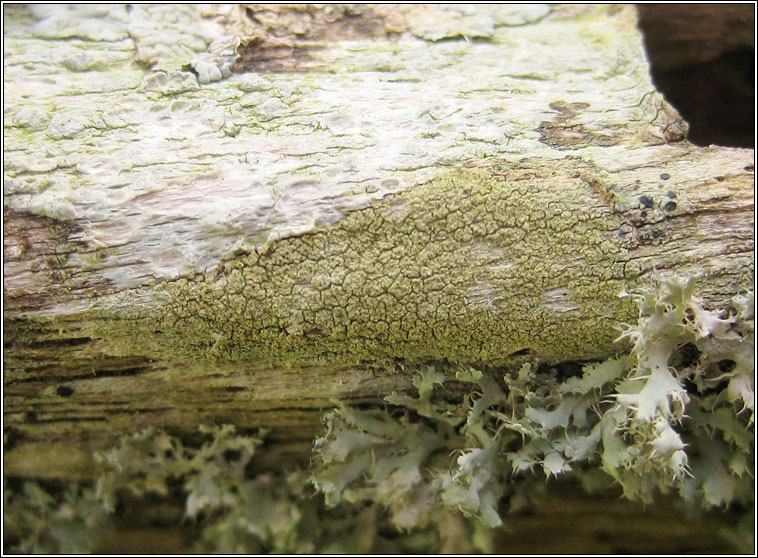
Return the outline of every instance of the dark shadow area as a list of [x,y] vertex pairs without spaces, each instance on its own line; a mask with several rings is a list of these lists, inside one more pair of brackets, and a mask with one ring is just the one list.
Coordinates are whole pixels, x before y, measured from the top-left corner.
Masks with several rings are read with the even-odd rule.
[[755,148],[755,85],[754,4],[638,4],[639,24],[650,63],[653,82],[658,89],[690,125],[689,140],[699,146],[715,145]]

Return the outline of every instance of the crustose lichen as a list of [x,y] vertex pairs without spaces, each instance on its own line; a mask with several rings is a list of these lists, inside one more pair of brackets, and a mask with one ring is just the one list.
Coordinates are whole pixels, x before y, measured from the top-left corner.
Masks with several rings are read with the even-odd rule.
[[[387,505],[398,528],[407,529],[426,522],[438,503],[478,518],[491,527],[499,526],[498,501],[503,493],[518,491],[518,480],[535,468],[549,477],[598,467],[622,487],[626,497],[651,502],[656,488],[664,492],[677,491],[685,500],[716,506],[738,503],[752,506],[753,472],[749,465],[753,460],[753,293],[734,301],[734,313],[727,317],[706,309],[702,300],[693,294],[695,280],[662,277],[656,289],[644,289],[636,293],[641,311],[638,325],[628,326],[619,339],[632,341],[631,355],[584,366],[581,375],[555,382],[555,370],[545,371],[525,363],[517,372],[505,375],[501,381],[476,369],[459,368],[454,379],[475,385],[480,395],[467,397],[459,407],[432,395],[432,387],[452,380],[436,369],[420,370],[414,381],[420,397],[393,394],[384,399],[390,404],[405,406],[406,412],[398,420],[377,411],[336,410],[327,416],[328,433],[315,444],[322,463],[314,480],[327,497],[327,503],[368,499]],[[697,358],[684,359],[681,353],[694,346]],[[723,371],[724,361],[731,363],[728,371]],[[452,449],[458,458],[446,457]]]
[[[7,550],[26,552],[91,552],[97,549],[97,535],[108,531],[108,518],[124,497],[167,496],[179,490],[183,496],[185,518],[202,527],[194,548],[203,552],[401,552],[493,552],[493,531],[503,523],[504,503],[528,500],[536,479],[575,474],[619,484],[628,498],[650,502],[657,491],[678,493],[685,502],[753,509],[754,398],[753,357],[754,317],[753,293],[734,299],[731,315],[710,311],[694,293],[694,280],[666,277],[656,287],[635,292],[641,313],[637,325],[627,326],[619,339],[631,342],[631,353],[583,367],[581,373],[565,375],[561,370],[527,363],[515,370],[494,372],[458,365],[420,366],[412,381],[418,395],[392,393],[386,397],[387,410],[339,406],[325,416],[326,432],[314,442],[315,461],[311,470],[252,474],[250,465],[261,444],[260,438],[238,434],[232,425],[200,429],[207,440],[200,448],[188,447],[164,432],[149,430],[122,439],[117,447],[98,456],[103,471],[94,487],[69,486],[57,500],[37,484],[28,482],[17,492],[6,482],[4,520]],[[752,529],[745,529],[738,544],[752,549]],[[384,537],[391,527],[397,536]]]

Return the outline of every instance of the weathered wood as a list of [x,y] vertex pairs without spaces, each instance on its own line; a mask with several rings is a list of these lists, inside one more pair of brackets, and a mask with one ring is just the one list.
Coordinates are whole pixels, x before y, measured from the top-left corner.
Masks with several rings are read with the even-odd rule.
[[[617,324],[634,320],[637,307],[619,292],[649,283],[657,270],[701,275],[697,290],[718,306],[753,284],[753,150],[693,146],[686,141],[687,125],[651,85],[633,6],[164,6],[4,6],[4,47],[4,470],[7,477],[87,481],[95,472],[92,451],[109,448],[121,436],[151,425],[190,439],[200,424],[233,423],[243,431],[269,427],[266,450],[256,462],[263,470],[306,465],[323,411],[339,400],[361,405],[412,387],[408,370],[417,362],[471,363],[494,368],[533,359],[553,363],[604,357],[616,351]],[[637,550],[623,524],[603,551]],[[141,549],[154,532],[138,531],[133,543]],[[689,549],[719,551],[706,537]],[[576,530],[572,541],[597,535],[593,530]],[[642,552],[672,548],[672,538]],[[627,506],[602,513],[621,518]],[[586,501],[571,511],[583,517]]]
[[227,7],[208,14],[203,7],[57,8],[6,6],[4,243],[5,423],[10,443],[5,474],[80,478],[90,471],[89,451],[110,445],[118,435],[150,424],[189,434],[199,423],[230,421],[242,427],[267,426],[303,459],[322,409],[338,398],[362,402],[411,385],[395,361],[432,359],[505,364],[524,357],[554,361],[594,358],[614,352],[617,323],[634,319],[635,307],[618,292],[648,282],[655,270],[702,273],[700,289],[715,304],[749,288],[753,279],[753,150],[694,147],[685,140],[687,126],[651,85],[632,6],[480,7],[327,8]]

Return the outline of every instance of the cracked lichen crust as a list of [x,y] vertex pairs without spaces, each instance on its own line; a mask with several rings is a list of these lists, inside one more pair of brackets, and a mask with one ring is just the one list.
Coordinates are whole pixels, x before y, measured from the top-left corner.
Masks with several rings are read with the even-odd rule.
[[[440,169],[484,158],[561,157],[568,152],[609,165],[676,155],[676,150],[652,151],[643,128],[658,125],[659,102],[651,85],[632,6],[611,10],[602,6],[572,10],[559,7],[427,7],[387,26],[402,10],[395,7],[309,6],[275,10],[245,6],[135,5],[108,10],[90,6],[16,6],[7,10],[4,67],[6,82],[4,204],[12,210],[67,222],[83,252],[72,254],[68,266],[88,269],[87,283],[107,284],[114,290],[133,288],[209,270],[243,250],[291,236],[299,236],[342,218],[346,211],[371,206],[377,199],[429,181]],[[229,68],[239,33],[246,41],[232,75],[217,81]],[[53,317],[70,311],[51,298],[44,314]],[[295,47],[282,46],[284,30]],[[302,45],[308,56],[293,56]]]
[[[610,476],[594,480],[603,484],[612,478],[629,499],[652,503],[655,492],[677,491],[686,502],[711,507],[736,504],[746,511],[755,507],[752,469],[754,410],[754,293],[733,298],[733,311],[707,311],[694,291],[694,279],[661,275],[656,288],[644,288],[635,293],[640,309],[638,324],[630,325],[619,340],[629,337],[635,342],[629,355],[583,366],[582,373],[563,378],[556,368],[526,363],[504,375],[502,381],[473,367],[458,367],[455,380],[477,384],[480,396],[464,398],[463,406],[452,405],[450,394],[437,389],[448,379],[443,368],[427,367],[414,376],[413,385],[418,388],[418,398],[392,393],[384,402],[406,408],[405,413],[340,408],[326,416],[327,433],[313,444],[320,458],[313,480],[330,504],[370,500],[387,506],[396,528],[411,529],[431,508],[430,499],[474,517],[493,528],[501,525],[497,502],[540,468],[547,477],[572,473],[584,475],[597,466]],[[434,455],[442,446],[447,457],[440,462]],[[423,482],[429,487],[421,499]],[[751,533],[743,541],[753,545]],[[411,411],[420,420],[410,422]]]
[[503,362],[514,352],[556,359],[583,358],[607,351],[618,332],[613,325],[634,315],[633,305],[615,296],[635,278],[625,276],[627,251],[618,233],[620,215],[608,206],[586,178],[595,171],[579,160],[528,160],[445,171],[433,181],[385,198],[371,207],[353,211],[335,225],[299,237],[285,238],[223,263],[214,274],[201,274],[119,294],[99,302],[98,315],[109,318],[103,335],[123,336],[135,346],[175,358],[200,359],[352,362],[385,357],[424,358]]

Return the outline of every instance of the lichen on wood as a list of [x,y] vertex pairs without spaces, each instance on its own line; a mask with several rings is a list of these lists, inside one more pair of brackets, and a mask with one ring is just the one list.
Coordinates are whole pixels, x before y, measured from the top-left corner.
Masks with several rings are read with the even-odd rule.
[[412,370],[421,365],[468,365],[499,372],[535,360],[570,371],[589,359],[615,355],[616,325],[635,317],[634,302],[618,293],[650,284],[657,269],[693,276],[708,308],[722,308],[753,285],[753,151],[693,146],[686,141],[687,125],[652,85],[632,6],[220,6],[5,6],[4,228],[5,472],[12,477],[84,480],[92,475],[92,451],[107,451],[122,434],[154,426],[186,440],[200,424],[231,423],[242,429],[270,428],[268,461],[307,464],[321,415],[338,400],[363,405],[412,392]]
[[[192,547],[204,551],[245,552],[324,552],[341,548],[375,550],[393,542],[399,550],[414,545],[429,551],[493,552],[496,533],[503,525],[505,510],[531,506],[538,497],[534,477],[578,477],[596,490],[614,481],[622,486],[624,498],[650,503],[662,493],[675,493],[691,505],[734,506],[740,524],[727,535],[742,550],[755,544],[746,528],[753,499],[751,459],[754,402],[753,355],[754,316],[752,296],[735,299],[736,315],[707,311],[693,289],[693,280],[661,276],[657,290],[643,289],[633,294],[639,303],[639,320],[622,334],[635,340],[631,354],[582,367],[581,374],[558,381],[560,370],[528,363],[500,378],[488,371],[457,365],[422,366],[415,369],[411,394],[393,392],[383,399],[391,408],[356,408],[342,404],[325,415],[326,432],[312,442],[315,455],[307,471],[274,469],[252,474],[250,464],[266,433],[238,434],[233,425],[199,427],[204,441],[199,449],[154,428],[123,437],[115,448],[95,454],[99,472],[95,488],[70,485],[63,496],[55,496],[29,481],[6,498],[11,507],[4,519],[15,550],[81,552],[96,548],[103,533],[113,528],[106,518],[148,496],[166,504],[179,499],[187,517],[203,528]],[[475,387],[473,393],[450,389],[456,383]],[[305,497],[311,483],[320,493]]]

